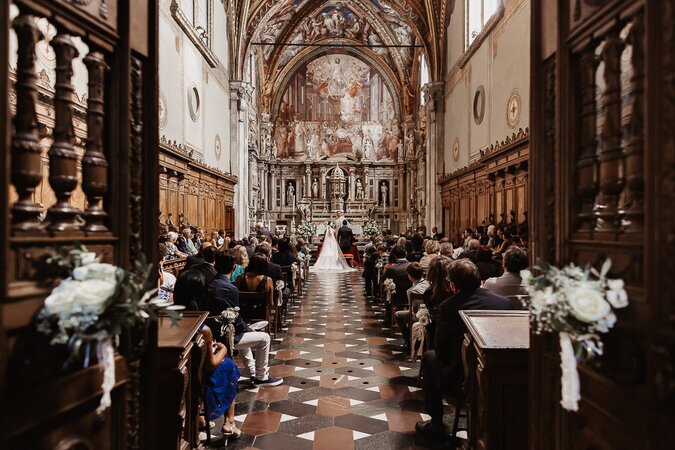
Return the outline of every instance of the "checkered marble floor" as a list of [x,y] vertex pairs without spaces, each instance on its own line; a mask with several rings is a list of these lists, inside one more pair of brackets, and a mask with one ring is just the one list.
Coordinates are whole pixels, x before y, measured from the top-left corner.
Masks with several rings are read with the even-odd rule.
[[236,421],[243,434],[238,440],[225,441],[217,436],[222,420],[214,430],[213,447],[302,450],[307,449],[360,449],[439,448],[439,443],[415,434],[415,422],[430,418],[424,413],[423,392],[417,386],[419,363],[410,363],[408,355],[403,355],[401,334],[393,334],[382,322],[384,310],[363,296],[363,280],[359,272],[344,274],[311,274],[304,295],[289,312],[290,327],[274,339],[270,364],[270,375],[284,377],[285,383],[277,387],[257,388],[250,383],[247,371],[243,369],[236,401]]

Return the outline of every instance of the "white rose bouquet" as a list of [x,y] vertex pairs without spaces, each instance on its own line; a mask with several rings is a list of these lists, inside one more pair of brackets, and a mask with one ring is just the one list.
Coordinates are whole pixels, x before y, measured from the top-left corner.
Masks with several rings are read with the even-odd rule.
[[[93,348],[104,373],[102,389],[104,393],[97,411],[102,414],[111,404],[110,393],[115,384],[114,339],[124,330],[145,324],[149,320],[156,320],[159,311],[170,305],[156,297],[157,290],[152,276],[152,266],[145,263],[144,257],[137,260],[133,269],[126,271],[114,265],[99,262],[95,253],[89,252],[82,246],[76,246],[73,250],[49,249],[36,265],[52,276],[61,280],[45,300],[36,320],[37,330],[50,338],[51,345],[67,345],[71,355],[66,365],[77,359],[84,353],[83,365],[88,368]],[[181,316],[169,307],[166,312],[174,321]]]
[[603,355],[603,346],[600,334],[606,333],[613,327],[617,319],[614,310],[628,306],[628,298],[622,279],[608,279],[607,275],[611,267],[611,260],[607,259],[599,272],[591,267],[582,268],[571,264],[561,269],[546,263],[540,263],[533,268],[541,273],[535,278],[529,270],[522,271],[521,276],[527,287],[529,298],[525,302],[529,309],[531,328],[535,334],[550,333],[559,333],[561,349],[562,389],[562,406],[568,410],[577,411],[580,392],[577,362],[588,362]]
[[369,238],[376,237],[374,236],[379,236],[382,232],[381,226],[377,222],[373,220],[369,220],[364,224],[363,231],[363,235]]
[[214,319],[221,324],[221,335],[227,337],[227,346],[229,354],[231,355],[234,348],[234,338],[235,330],[234,323],[239,315],[240,307],[235,307],[233,308],[227,308],[221,312],[221,314]]
[[304,238],[307,242],[311,242],[312,238],[316,235],[316,225],[310,222],[303,220],[296,230],[296,234]]
[[391,303],[391,299],[392,295],[396,293],[396,287],[395,282],[391,279],[389,278],[384,281],[383,286],[385,290],[386,300],[389,303]]

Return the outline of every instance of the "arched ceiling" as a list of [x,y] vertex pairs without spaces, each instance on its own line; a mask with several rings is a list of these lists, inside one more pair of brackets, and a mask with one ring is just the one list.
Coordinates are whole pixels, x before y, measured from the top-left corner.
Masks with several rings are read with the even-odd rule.
[[[414,83],[417,56],[421,53],[425,55],[429,64],[432,80],[443,80],[445,26],[454,0],[349,0],[345,1],[299,0],[229,0],[230,17],[235,16],[239,18],[241,26],[237,28],[236,40],[237,55],[233,55],[233,62],[240,79],[247,57],[252,50],[257,54],[257,66],[261,71],[260,78],[263,109],[269,110],[273,102],[272,95],[293,70],[292,66],[306,59],[308,54],[316,54],[318,49],[332,50],[318,45],[348,45],[350,53],[360,53],[364,60],[374,61],[376,66],[388,68],[391,79],[387,81],[399,91]],[[373,45],[385,45],[394,47],[373,47]],[[260,43],[277,44],[273,45],[259,45]],[[306,46],[296,44],[312,44]]]

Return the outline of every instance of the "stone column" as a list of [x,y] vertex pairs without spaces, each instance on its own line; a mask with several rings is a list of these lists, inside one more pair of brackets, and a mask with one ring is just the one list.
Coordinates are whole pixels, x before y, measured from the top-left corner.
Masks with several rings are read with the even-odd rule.
[[235,190],[234,202],[235,218],[235,236],[240,237],[249,234],[248,223],[248,199],[249,195],[248,164],[248,119],[248,110],[251,106],[251,96],[253,89],[252,84],[242,81],[230,81],[230,154],[232,171],[238,178],[238,184]]
[[349,179],[348,184],[349,182],[348,191],[348,200],[352,202],[355,198],[354,183],[355,185],[355,167],[351,166],[349,170]]
[[440,192],[438,184],[438,178],[443,169],[444,147],[444,117],[445,103],[443,82],[431,82],[423,87],[423,91],[426,101],[427,142],[426,161],[426,205],[425,224],[429,230],[434,226],[439,226],[442,222],[442,210]]
[[268,198],[269,196],[269,206],[268,211],[276,211],[276,188],[277,168],[274,166],[270,166],[270,188]]
[[368,166],[366,166],[363,171],[364,175],[364,198],[367,202],[371,200],[369,182],[370,171]]
[[305,198],[311,198],[312,173],[310,164],[306,164],[305,166],[304,193]]
[[321,166],[320,171],[320,197],[322,200],[326,200],[326,168]]

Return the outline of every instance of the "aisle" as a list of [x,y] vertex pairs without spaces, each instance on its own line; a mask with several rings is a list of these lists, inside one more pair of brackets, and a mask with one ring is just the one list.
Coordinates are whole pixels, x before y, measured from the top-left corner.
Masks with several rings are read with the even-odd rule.
[[438,448],[437,444],[414,435],[415,422],[428,418],[423,412],[423,392],[416,387],[419,363],[410,363],[402,352],[400,334],[393,338],[378,320],[384,316],[380,307],[372,308],[363,295],[363,283],[360,272],[346,274],[312,274],[303,300],[291,313],[291,326],[273,345],[274,358],[271,363],[271,375],[285,377],[283,386],[254,389],[244,377],[240,382],[240,392],[237,397],[236,420],[244,433],[238,441],[228,442],[228,448],[289,449],[353,449]]

